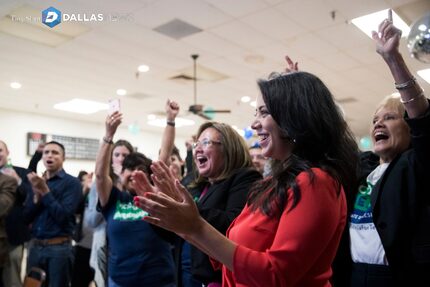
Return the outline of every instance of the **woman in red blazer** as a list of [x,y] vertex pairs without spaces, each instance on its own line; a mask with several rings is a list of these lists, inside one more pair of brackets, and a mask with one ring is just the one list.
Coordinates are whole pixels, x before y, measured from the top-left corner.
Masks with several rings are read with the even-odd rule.
[[245,207],[229,228],[225,237],[200,216],[192,198],[178,182],[174,183],[167,169],[155,174],[159,179],[154,187],[150,185],[143,175],[136,174],[135,179],[140,196],[134,200],[136,205],[149,212],[150,216],[143,218],[149,222],[175,232],[215,260],[214,267],[221,267],[223,272],[223,286],[314,286],[330,286],[331,267],[347,218],[346,192],[350,192],[354,185],[358,155],[358,148],[352,135],[328,88],[314,75],[303,72],[271,74],[270,79],[258,81],[261,93],[257,99],[256,116],[252,126],[258,135],[264,156],[273,158],[272,175],[259,182],[252,188]]

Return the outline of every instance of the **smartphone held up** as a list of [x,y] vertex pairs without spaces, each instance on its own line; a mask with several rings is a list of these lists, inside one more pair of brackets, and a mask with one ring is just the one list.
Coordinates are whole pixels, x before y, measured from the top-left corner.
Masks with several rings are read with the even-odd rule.
[[111,115],[115,112],[120,112],[120,99],[112,99],[108,101],[108,106],[109,104],[108,110],[108,114]]

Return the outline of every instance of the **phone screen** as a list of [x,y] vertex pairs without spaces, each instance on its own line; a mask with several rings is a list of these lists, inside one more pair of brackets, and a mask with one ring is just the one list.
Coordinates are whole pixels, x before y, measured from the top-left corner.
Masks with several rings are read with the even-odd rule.
[[109,99],[108,105],[109,103],[109,107],[108,114],[111,115],[115,112],[118,111],[119,113],[120,109],[120,100],[118,99],[111,99],[110,101]]

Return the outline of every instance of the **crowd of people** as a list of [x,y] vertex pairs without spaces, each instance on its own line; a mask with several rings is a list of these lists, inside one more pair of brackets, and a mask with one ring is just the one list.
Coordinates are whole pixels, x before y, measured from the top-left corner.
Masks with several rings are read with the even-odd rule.
[[[46,272],[45,286],[56,287],[73,286],[122,287],[133,286],[176,287],[258,286],[343,287],[430,286],[430,279],[426,272],[430,269],[430,195],[426,176],[430,155],[430,114],[429,101],[407,66],[399,50],[401,31],[392,24],[391,11],[373,35],[377,52],[386,63],[400,96],[387,96],[376,108],[371,124],[370,133],[374,148],[373,152],[361,152],[351,131],[327,86],[315,75],[298,69],[298,64],[286,56],[287,68],[282,73],[273,73],[257,82],[259,89],[255,117],[251,125],[259,141],[250,145],[228,124],[211,121],[203,123],[191,140],[186,142],[187,156],[184,162],[175,144],[175,120],[179,110],[178,102],[168,100],[165,106],[167,123],[162,136],[158,160],[152,160],[134,149],[131,143],[123,139],[113,140],[123,115],[117,111],[105,117],[105,132],[97,155],[94,173],[81,172],[77,178],[67,173],[63,167],[66,151],[61,143],[53,141],[47,143],[37,151],[27,168],[11,166],[8,162],[9,149],[4,141],[0,143],[0,286],[11,287],[22,286],[21,271],[24,249],[28,248],[27,271],[36,266]],[[41,158],[45,168],[42,177],[37,174],[37,163]]]

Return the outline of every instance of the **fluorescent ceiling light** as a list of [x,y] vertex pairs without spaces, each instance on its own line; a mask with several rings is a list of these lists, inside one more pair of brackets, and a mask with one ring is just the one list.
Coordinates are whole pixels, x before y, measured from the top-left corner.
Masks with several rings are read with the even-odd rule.
[[64,102],[53,105],[55,109],[71,112],[83,114],[90,114],[95,113],[102,110],[107,110],[108,108],[108,104],[87,100],[76,98],[66,102]]
[[15,89],[19,89],[23,86],[18,82],[11,82],[10,85],[11,88]]
[[245,103],[250,101],[252,99],[248,96],[243,96],[241,99],[241,101]]
[[149,66],[145,65],[142,65],[138,66],[138,71],[141,72],[148,72],[149,70]]
[[250,105],[253,107],[256,107],[257,104],[256,101],[252,101],[251,103],[250,101]]
[[430,84],[430,69],[425,69],[423,70],[416,71],[418,72],[416,73],[428,83]]
[[124,89],[117,89],[116,94],[119,96],[125,96],[127,93],[128,92]]
[[[191,126],[195,125],[195,122],[192,120],[182,118],[178,118],[178,116],[175,120],[175,125],[176,127]],[[166,118],[160,118],[156,119],[148,120],[147,123],[149,125],[159,127],[165,127],[166,125]]]
[[[372,39],[371,31],[378,31],[378,26],[383,20],[387,18],[388,14],[388,9],[387,9],[359,17],[352,20],[351,22]],[[409,26],[397,15],[393,9],[392,13],[394,25],[402,31],[402,37],[407,37],[410,31]]]

